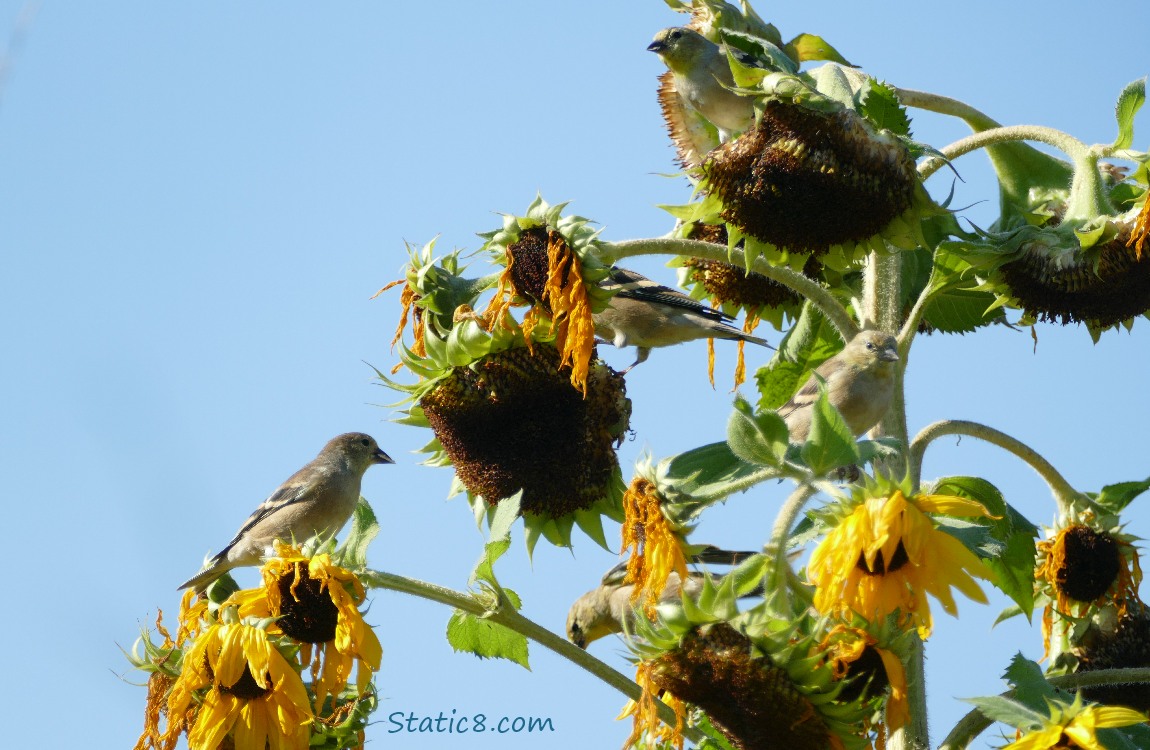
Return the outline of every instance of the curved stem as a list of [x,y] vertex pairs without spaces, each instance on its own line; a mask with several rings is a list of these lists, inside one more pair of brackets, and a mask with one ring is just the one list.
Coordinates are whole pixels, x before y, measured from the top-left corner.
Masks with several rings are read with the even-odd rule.
[[1075,504],[1089,504],[1090,500],[1074,489],[1062,475],[1043,457],[1024,443],[996,429],[975,422],[960,420],[945,420],[931,424],[919,432],[911,443],[910,453],[912,480],[917,485],[921,478],[921,466],[926,449],[933,440],[950,435],[965,435],[980,439],[995,445],[1013,454],[1032,467],[1049,486],[1059,506],[1060,513],[1067,516]]
[[[1048,682],[1055,687],[1072,690],[1078,688],[1099,685],[1141,683],[1150,683],[1150,668],[1117,669],[1100,670],[1046,678]],[[958,722],[939,746],[939,750],[963,750],[980,734],[995,723],[983,714],[980,709],[973,709]],[[1004,692],[1001,697],[1013,698],[1015,690]]]
[[933,295],[932,283],[934,275],[932,271],[931,278],[922,290],[897,335],[899,357],[904,360],[904,368],[911,344],[917,332],[917,328],[924,314],[926,307]]
[[771,579],[766,582],[767,591],[780,591],[784,597],[784,612],[790,601],[789,586],[784,585],[786,573],[790,568],[787,556],[787,540],[805,504],[817,491],[815,487],[802,482],[784,502],[776,517],[769,541],[763,552],[773,558],[770,574]]
[[[941,151],[948,161],[976,150],[1004,143],[1019,141],[1035,141],[1045,143],[1059,149],[1077,161],[1089,155],[1091,149],[1080,141],[1060,131],[1048,127],[1032,125],[998,127],[978,132],[944,147]],[[918,168],[921,178],[925,180],[945,165],[945,160],[936,157],[925,161]]]
[[[470,595],[426,582],[380,571],[368,570],[358,575],[368,587],[397,591],[444,604],[487,619],[519,633],[580,666],[629,698],[638,701],[642,694],[640,686],[623,674],[521,614],[508,605],[491,611]],[[674,712],[660,701],[657,705],[660,719],[672,727],[677,726]],[[697,744],[704,738],[698,730],[687,728],[683,734]]]
[[[732,262],[746,267],[746,261],[742,251],[730,250],[724,245],[701,241],[671,238],[657,238],[599,243],[602,250],[601,259],[608,264],[623,258],[647,255],[684,255],[723,262]],[[756,260],[750,269],[789,287],[811,301],[833,324],[845,341],[849,341],[860,329],[844,306],[824,287],[798,272],[786,267],[775,266],[760,258]]]

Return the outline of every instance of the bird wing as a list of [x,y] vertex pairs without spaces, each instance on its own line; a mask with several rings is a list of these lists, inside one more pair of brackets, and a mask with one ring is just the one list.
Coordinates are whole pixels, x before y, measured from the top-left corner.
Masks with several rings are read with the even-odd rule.
[[229,551],[254,528],[270,516],[286,507],[299,503],[308,497],[309,484],[293,482],[289,479],[259,505],[248,518],[228,544],[213,558],[212,563],[225,559]]
[[812,403],[818,397],[818,380],[812,375],[803,387],[798,390],[786,403],[777,409],[777,413],[784,418],[799,409]]
[[599,285],[606,290],[615,291],[616,295],[623,298],[662,304],[684,309],[717,322],[727,322],[735,319],[718,310],[706,306],[678,291],[662,285],[635,272],[613,266],[609,277]]

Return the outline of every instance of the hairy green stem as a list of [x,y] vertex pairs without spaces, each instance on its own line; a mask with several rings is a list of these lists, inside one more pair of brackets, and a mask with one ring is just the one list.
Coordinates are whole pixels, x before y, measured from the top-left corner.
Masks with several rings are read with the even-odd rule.
[[[730,250],[724,245],[701,241],[671,238],[655,238],[601,243],[603,262],[612,263],[623,258],[647,255],[683,255],[723,262],[731,262],[745,267],[746,261],[742,251]],[[789,268],[775,266],[760,258],[756,260],[750,269],[789,287],[811,301],[831,322],[845,341],[849,341],[860,329],[846,309],[827,289],[804,275]]]
[[[866,326],[894,334],[898,331],[901,314],[902,255],[897,252],[884,253],[872,253],[868,262],[864,278],[865,285],[864,292],[868,312]],[[903,382],[909,350],[899,347],[900,362],[897,363],[894,393],[890,407],[876,429],[877,434],[895,437],[903,447],[908,444],[905,393]],[[905,454],[901,466],[888,467],[898,474],[904,473],[906,468]]]
[[767,591],[780,591],[784,597],[784,612],[790,601],[790,587],[785,584],[786,572],[791,568],[786,554],[788,549],[787,541],[805,504],[816,493],[816,488],[806,483],[800,483],[782,505],[776,517],[769,541],[764,550],[765,554],[774,557],[770,574],[771,579],[766,582]]
[[909,723],[891,734],[887,747],[903,750],[928,750],[929,744],[928,714],[926,706],[925,650],[923,641],[916,635],[911,635],[908,661],[904,665],[906,671],[907,699],[909,709]]
[[929,425],[918,433],[911,443],[910,455],[912,479],[916,486],[920,482],[923,457],[928,446],[937,439],[948,435],[969,436],[991,443],[1011,453],[1032,467],[1049,486],[1062,514],[1067,516],[1075,505],[1091,504],[1089,499],[1074,489],[1064,477],[1042,456],[1024,443],[1000,431],[979,423],[961,420],[944,420]]
[[932,297],[932,284],[934,277],[933,271],[931,277],[919,295],[897,335],[899,356],[903,361],[904,370],[910,347],[916,334],[920,322],[924,314],[927,305]]
[[[897,252],[880,253],[872,251],[864,272],[863,306],[865,326],[874,327],[893,334],[898,330],[901,313],[902,254]],[[910,720],[907,725],[892,733],[887,746],[892,750],[927,750],[929,744],[928,719],[925,685],[925,654],[922,642],[916,638],[905,665],[908,689],[907,700]],[[906,421],[904,375],[908,352],[900,347],[900,360],[896,369],[894,393],[890,409],[872,432],[878,435],[892,436],[901,442],[900,465],[883,467],[897,475],[905,472],[907,463],[906,451],[908,431]]]
[[[1150,683],[1150,668],[1119,669],[1099,670],[1047,678],[1048,683],[1056,687],[1069,690],[1100,685],[1143,683]],[[959,721],[939,746],[939,750],[963,750],[980,734],[994,723],[978,709],[973,709]],[[1001,697],[1014,698],[1015,691],[1004,692]]]
[[921,177],[924,181],[945,165],[947,160],[952,160],[976,150],[1006,143],[1021,141],[1036,141],[1051,145],[1069,155],[1076,161],[1087,158],[1090,153],[1090,147],[1069,135],[1049,127],[1033,125],[999,127],[978,132],[940,149],[946,160],[937,157],[926,160],[917,168]]
[[[393,590],[444,604],[487,619],[519,633],[583,668],[630,699],[638,701],[643,693],[640,686],[623,674],[545,628],[520,614],[510,606],[501,606],[491,611],[471,595],[426,582],[380,571],[368,570],[360,574],[360,580],[369,587]],[[673,728],[676,724],[675,712],[661,702],[656,702],[660,719]],[[698,730],[687,728],[683,734],[697,744],[704,738]]]

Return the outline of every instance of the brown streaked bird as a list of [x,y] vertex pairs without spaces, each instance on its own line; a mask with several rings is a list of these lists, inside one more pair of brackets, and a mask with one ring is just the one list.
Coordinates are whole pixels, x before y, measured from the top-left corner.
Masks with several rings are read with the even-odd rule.
[[371,465],[395,463],[368,434],[352,432],[340,435],[330,440],[313,460],[294,474],[256,508],[228,545],[207,563],[205,569],[178,587],[182,589],[191,587],[198,593],[226,572],[236,567],[257,565],[265,555],[273,551],[272,544],[277,539],[285,542],[302,541],[314,535],[335,535],[349,519],[359,500],[362,476]]
[[627,269],[612,267],[610,276],[600,283],[600,288],[615,291],[606,309],[593,315],[596,335],[619,348],[633,346],[637,347],[637,360],[620,373],[626,373],[647,359],[652,348],[669,346],[704,338],[712,338],[745,341],[773,349],[765,340],[748,334],[729,324],[734,319],[720,311],[703,305],[684,294]]
[[[881,331],[863,330],[851,339],[841,351],[816,368],[815,373],[825,381],[829,402],[838,409],[855,437],[862,435],[880,421],[889,408],[893,396],[898,363],[897,342],[894,337]],[[817,378],[813,373],[804,386],[785,404],[777,410],[789,428],[791,442],[804,443],[809,437],[813,406],[817,401],[819,393]]]

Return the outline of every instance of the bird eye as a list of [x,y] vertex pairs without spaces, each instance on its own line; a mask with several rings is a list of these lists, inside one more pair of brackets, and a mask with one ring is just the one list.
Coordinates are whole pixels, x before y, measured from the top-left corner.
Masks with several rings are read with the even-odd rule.
[[875,350],[876,348],[875,344],[871,343],[867,343],[865,347],[869,350]]
[[677,39],[681,37],[682,33],[680,29],[676,29],[671,31],[669,35],[670,39]]
[[366,438],[360,440],[361,445],[365,446],[366,447],[370,445],[370,440]]

